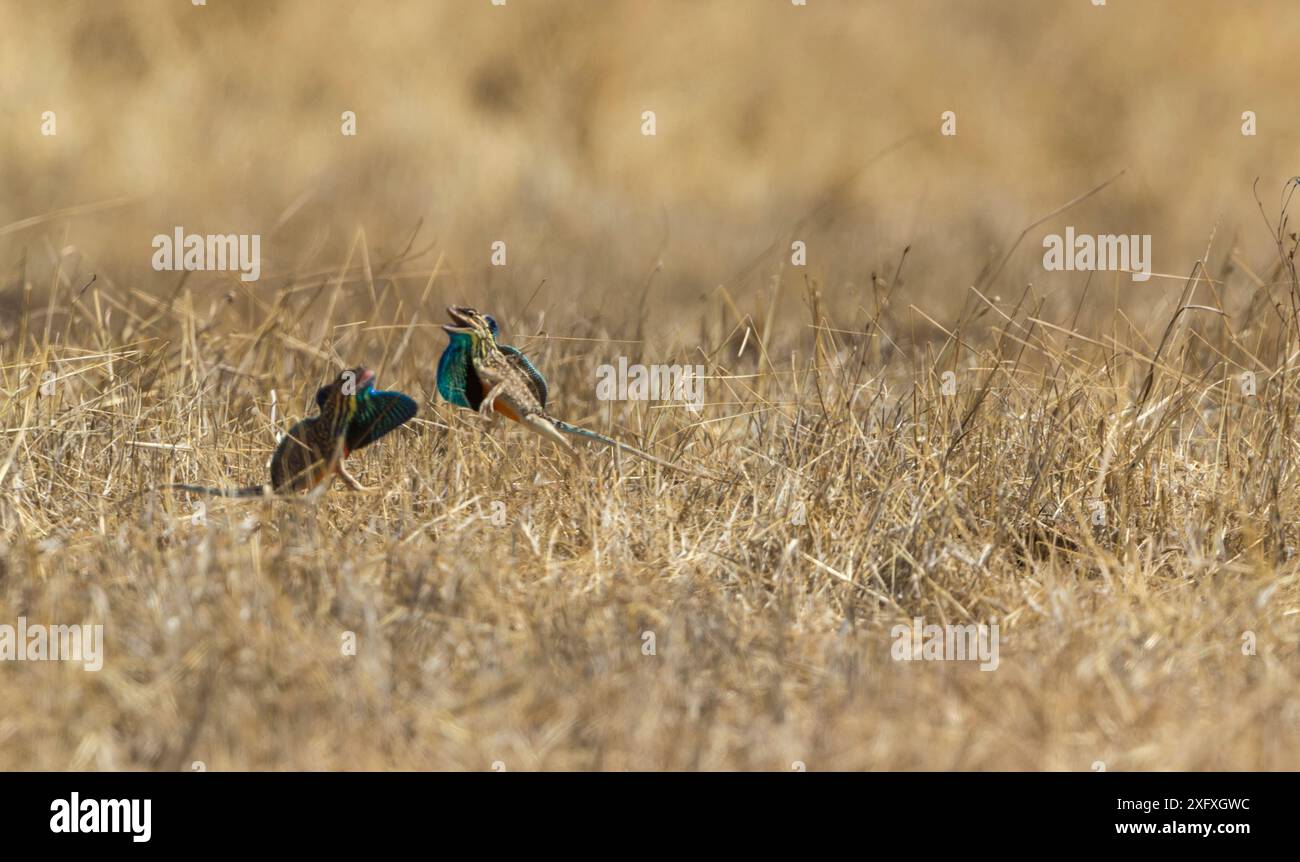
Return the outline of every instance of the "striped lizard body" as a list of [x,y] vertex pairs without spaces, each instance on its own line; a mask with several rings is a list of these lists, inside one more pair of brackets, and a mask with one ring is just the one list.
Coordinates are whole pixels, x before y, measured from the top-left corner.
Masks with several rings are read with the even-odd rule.
[[442,325],[451,339],[439,362],[437,388],[444,399],[458,406],[477,411],[486,418],[498,413],[571,451],[572,447],[564,434],[588,439],[697,478],[715,479],[682,467],[599,433],[564,422],[547,412],[548,387],[543,376],[518,348],[497,343],[498,328],[494,319],[469,307],[454,306],[447,309],[454,325]]

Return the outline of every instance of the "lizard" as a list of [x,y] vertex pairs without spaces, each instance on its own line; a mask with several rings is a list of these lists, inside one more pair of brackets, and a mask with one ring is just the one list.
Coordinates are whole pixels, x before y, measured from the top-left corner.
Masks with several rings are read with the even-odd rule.
[[439,360],[437,386],[441,396],[453,405],[477,411],[486,419],[498,413],[569,451],[573,449],[565,434],[591,440],[668,468],[699,478],[716,479],[661,459],[642,450],[596,432],[567,423],[547,412],[548,388],[545,378],[519,349],[498,343],[499,327],[492,317],[467,306],[451,306],[447,310],[454,323],[443,325],[450,342]]
[[318,390],[315,397],[319,415],[299,421],[283,436],[270,461],[270,484],[231,488],[210,487],[186,484],[170,484],[157,487],[213,496],[237,498],[270,497],[290,491],[324,492],[337,476],[355,491],[368,491],[345,468],[344,459],[352,452],[374,442],[414,416],[417,410],[415,401],[402,393],[373,390],[375,374],[367,368],[359,367],[342,372],[334,382]]
[[[472,369],[473,335],[459,326],[451,327],[443,325],[449,336],[449,343],[440,358],[437,373],[437,388],[443,399],[457,406],[476,411],[480,408],[484,392],[480,380]],[[499,342],[499,327],[492,315],[482,314],[481,320],[499,349],[527,375],[539,403],[544,409],[548,399],[548,387],[545,379],[526,356],[517,348]],[[471,317],[480,313],[469,307],[454,307],[449,310],[456,320],[455,312],[462,312]]]

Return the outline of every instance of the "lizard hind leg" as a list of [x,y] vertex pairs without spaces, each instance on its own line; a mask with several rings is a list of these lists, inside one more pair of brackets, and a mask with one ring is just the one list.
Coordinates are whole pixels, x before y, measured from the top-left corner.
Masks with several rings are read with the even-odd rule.
[[573,451],[573,447],[551,420],[541,414],[533,413],[526,416],[523,421],[524,425],[536,433],[553,441],[567,451]]
[[312,486],[306,495],[307,501],[313,505],[319,502],[325,495],[333,483],[334,477],[334,473],[328,473],[323,479]]

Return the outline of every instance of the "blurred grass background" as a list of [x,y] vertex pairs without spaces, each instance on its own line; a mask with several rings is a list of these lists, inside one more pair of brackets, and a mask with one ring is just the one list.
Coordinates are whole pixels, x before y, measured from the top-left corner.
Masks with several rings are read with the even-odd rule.
[[[963,290],[1031,222],[1123,170],[1110,188],[1028,236],[1007,275],[1042,282],[1040,235],[1071,224],[1088,233],[1152,233],[1155,271],[1184,276],[1219,222],[1218,255],[1230,255],[1244,227],[1246,252],[1271,253],[1250,190],[1256,176],[1268,196],[1295,170],[1300,124],[1289,87],[1300,18],[1288,1],[1153,0],[1095,7],[1085,0],[966,2],[683,2],[394,2],[375,7],[332,0],[191,3],[175,0],[36,3],[4,0],[0,36],[0,225],[80,204],[130,197],[131,204],[74,219],[69,234],[86,267],[150,291],[173,280],[149,269],[151,236],[179,225],[198,233],[261,233],[265,279],[342,259],[353,231],[362,225],[379,255],[398,251],[422,219],[419,246],[435,239],[461,292],[512,300],[548,279],[533,308],[550,309],[551,319],[621,315],[659,263],[647,310],[655,325],[695,317],[718,283],[739,296],[763,291],[765,272],[751,263],[786,261],[791,237],[808,242],[810,272],[825,280],[832,311],[856,308],[873,272],[888,272],[910,244],[908,295],[939,320],[955,318]],[[65,220],[0,237],[11,266],[19,245],[62,247]],[[1179,282],[1159,278],[1122,297],[1133,314],[1177,288]],[[501,272],[488,269],[489,244],[506,240],[512,265]],[[58,136],[40,136],[41,111],[57,113]],[[939,135],[940,113],[957,114],[957,136]],[[356,111],[358,135],[339,134],[344,110]],[[1245,109],[1258,114],[1258,136],[1239,132]],[[657,136],[640,135],[644,110],[657,112]]]

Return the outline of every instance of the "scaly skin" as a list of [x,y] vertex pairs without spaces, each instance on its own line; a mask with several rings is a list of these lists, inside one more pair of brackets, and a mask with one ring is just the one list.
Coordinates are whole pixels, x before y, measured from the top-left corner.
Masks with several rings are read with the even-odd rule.
[[[457,327],[443,326],[450,336],[449,344],[440,358],[437,375],[437,385],[440,395],[448,402],[467,409],[478,410],[486,393],[472,365],[473,336]],[[491,334],[494,343],[529,379],[537,401],[544,409],[547,405],[548,391],[546,380],[521,351],[514,347],[500,343],[497,322],[489,315],[481,315],[472,308],[460,307],[456,310],[465,313],[468,319],[478,316]]]
[[469,307],[454,306],[447,309],[455,325],[443,325],[451,340],[439,361],[437,388],[445,400],[462,407],[476,410],[486,419],[498,413],[571,451],[572,447],[565,434],[592,440],[657,464],[699,478],[716,479],[658,458],[637,448],[589,430],[563,422],[546,411],[548,391],[545,379],[521,351],[497,342],[498,329],[495,320]]
[[358,367],[341,373],[335,381],[317,392],[316,401],[321,413],[294,424],[281,440],[271,460],[269,484],[232,488],[222,488],[183,484],[170,484],[157,487],[213,496],[238,498],[271,496],[306,491],[315,496],[327,490],[337,476],[355,491],[368,491],[345,469],[344,460],[348,454],[378,439],[413,416],[416,410],[415,401],[400,393],[373,391],[374,375],[369,369]]

